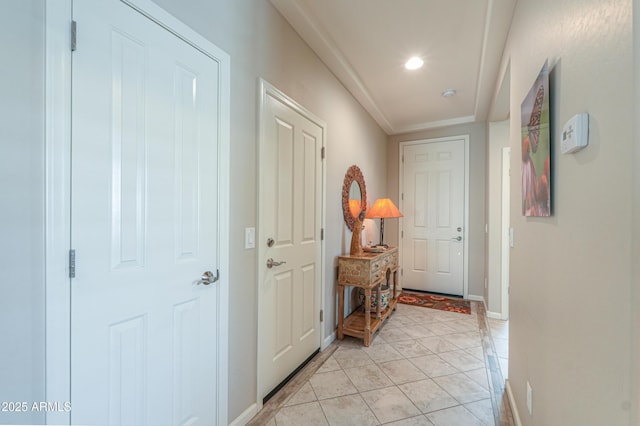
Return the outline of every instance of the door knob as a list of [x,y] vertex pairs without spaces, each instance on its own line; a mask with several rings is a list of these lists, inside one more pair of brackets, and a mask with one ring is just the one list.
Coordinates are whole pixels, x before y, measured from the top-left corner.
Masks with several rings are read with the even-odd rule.
[[452,238],[453,241],[460,241],[463,239],[461,238],[463,237],[459,236],[455,238]]
[[281,261],[279,262],[275,261],[271,258],[269,258],[266,263],[267,268],[271,269],[272,268],[275,266],[279,266],[287,262],[285,261]]
[[207,285],[214,283],[219,280],[219,270],[216,270],[216,275],[214,276],[212,272],[208,271],[204,272],[200,280],[196,281],[199,286],[200,284]]

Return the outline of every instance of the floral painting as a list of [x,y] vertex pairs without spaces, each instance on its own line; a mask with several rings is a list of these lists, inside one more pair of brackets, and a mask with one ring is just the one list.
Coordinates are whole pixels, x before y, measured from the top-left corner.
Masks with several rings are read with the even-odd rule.
[[545,217],[551,215],[550,133],[549,122],[549,86],[548,65],[546,61],[536,80],[521,105],[521,137],[522,159],[522,211],[524,216],[540,216]]

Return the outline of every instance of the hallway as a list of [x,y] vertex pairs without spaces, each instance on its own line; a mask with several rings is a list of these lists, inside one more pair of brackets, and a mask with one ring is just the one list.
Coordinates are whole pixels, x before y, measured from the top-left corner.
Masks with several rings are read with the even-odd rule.
[[[271,400],[249,425],[384,425],[512,425],[513,421],[504,392],[504,381],[499,365],[504,365],[504,342],[508,346],[508,323],[486,319],[483,304],[472,302],[472,314],[468,315],[399,304],[397,310],[376,336],[368,349],[359,340],[352,338],[336,341],[320,354]],[[491,333],[499,334],[501,339],[497,346],[491,341]]]

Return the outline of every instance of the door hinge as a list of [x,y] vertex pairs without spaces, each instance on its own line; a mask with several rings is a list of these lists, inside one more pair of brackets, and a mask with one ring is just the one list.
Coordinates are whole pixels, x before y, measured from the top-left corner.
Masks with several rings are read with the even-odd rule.
[[323,322],[324,318],[324,311],[322,310],[320,310],[320,322]]
[[69,250],[69,265],[68,263],[69,271],[69,278],[75,278],[76,274],[76,254],[74,249],[70,249],[72,250]]
[[77,40],[77,24],[75,20],[71,20],[71,50],[72,52],[76,50]]
[[402,229],[401,234],[401,238],[404,238],[404,232]]
[[325,240],[324,239],[324,228],[321,228],[320,237],[321,241]]
[[400,271],[400,275],[403,276],[403,268],[401,268]]
[[321,159],[325,159],[326,151],[325,152],[325,147],[322,147],[321,150]]
[[404,193],[401,193],[401,199],[404,200]]
[[404,155],[402,155],[401,160],[403,164],[405,160],[404,159]]

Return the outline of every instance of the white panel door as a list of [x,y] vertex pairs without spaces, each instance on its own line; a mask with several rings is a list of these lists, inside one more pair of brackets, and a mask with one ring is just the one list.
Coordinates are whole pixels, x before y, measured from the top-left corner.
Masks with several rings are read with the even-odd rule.
[[403,148],[403,213],[402,266],[403,270],[402,281],[403,288],[463,296],[464,291],[464,214],[465,186],[464,182],[465,164],[465,143],[463,139],[406,145]]
[[218,63],[118,0],[87,0],[74,2],[74,18],[78,23],[78,47],[73,57],[72,190],[72,243],[77,259],[76,278],[72,280],[71,373],[72,424],[114,425],[214,425],[216,421],[218,351],[217,331],[218,285],[197,283],[205,271],[216,273],[218,265],[218,173]]
[[[261,229],[263,257],[283,264],[269,267],[265,264],[259,266],[262,275],[260,293],[261,329],[259,355],[261,366],[261,398],[273,389],[320,347],[321,257],[321,222],[322,182],[321,152],[323,140],[323,129],[309,119],[271,95],[266,95],[262,106],[263,114],[261,152],[260,199]],[[273,243],[267,244],[267,239],[272,239]]]

